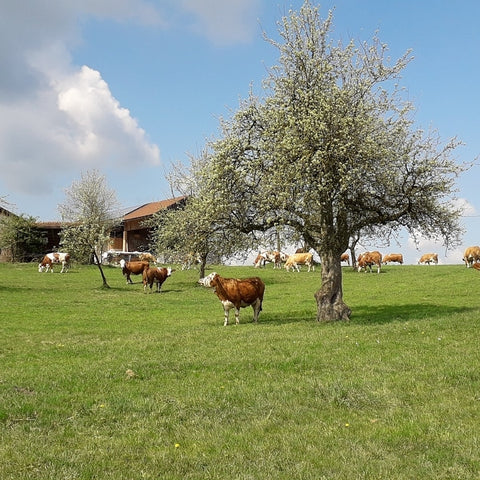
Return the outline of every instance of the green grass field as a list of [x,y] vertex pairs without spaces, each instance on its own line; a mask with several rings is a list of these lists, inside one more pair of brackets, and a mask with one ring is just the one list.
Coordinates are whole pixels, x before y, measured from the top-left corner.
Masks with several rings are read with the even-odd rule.
[[34,264],[0,265],[0,476],[1,480],[42,479],[351,479],[480,479],[480,309],[477,294],[480,272],[460,266],[386,266],[380,275],[360,273],[344,268],[344,297],[354,312],[350,322],[318,324],[313,294],[319,287],[320,273],[297,273],[249,267],[215,267],[223,276],[261,276],[266,284],[264,307],[258,324],[251,323],[252,309],[242,309],[238,327],[231,311],[231,325],[223,327],[223,308],[212,291],[196,285],[198,271],[176,271],[159,294],[144,294],[139,276],[127,286],[118,268],[105,269],[111,289],[102,289],[97,267],[74,266],[68,274],[39,274]]

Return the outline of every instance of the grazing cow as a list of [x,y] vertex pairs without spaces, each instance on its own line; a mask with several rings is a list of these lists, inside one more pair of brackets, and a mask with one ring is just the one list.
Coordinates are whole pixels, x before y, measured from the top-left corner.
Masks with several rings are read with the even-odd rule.
[[264,254],[260,253],[259,253],[255,259],[254,262],[254,268],[261,268],[265,267],[266,259]]
[[463,260],[465,262],[465,266],[468,268],[472,266],[476,263],[480,261],[480,247],[478,246],[472,246],[466,248],[464,253]]
[[426,264],[430,265],[432,263],[436,265],[437,263],[438,265],[438,254],[434,253],[429,253],[421,256],[420,261],[419,259],[418,264]]
[[205,287],[213,287],[217,296],[223,305],[224,311],[224,327],[228,324],[230,309],[235,308],[235,321],[238,326],[239,323],[239,314],[240,308],[252,306],[254,313],[253,321],[257,322],[262,305],[265,288],[264,282],[258,277],[254,277],[242,279],[224,278],[214,272],[204,278],[197,281]]
[[296,253],[289,256],[288,257],[285,263],[285,267],[287,271],[290,271],[290,268],[296,269],[298,273],[300,270],[299,265],[308,265],[308,272],[310,272],[310,269],[315,270],[313,259],[313,254],[309,253]]
[[278,251],[268,251],[264,253],[265,257],[265,262],[269,262],[273,263],[273,268],[281,268],[281,263],[286,260],[286,256],[280,252]]
[[376,251],[371,252],[367,252],[360,254],[357,260],[357,265],[359,273],[364,268],[366,273],[368,268],[371,273],[372,271],[372,266],[375,265],[377,266],[377,273],[380,273],[382,260],[382,256],[380,252]]
[[150,288],[150,292],[152,292],[153,283],[156,283],[157,287],[156,291],[159,293],[162,285],[168,277],[170,277],[172,273],[172,268],[156,267],[151,268],[149,267],[143,270],[143,277],[144,293],[146,293],[147,283]]
[[133,283],[130,277],[131,274],[138,275],[143,273],[145,269],[149,268],[150,265],[148,261],[134,261],[126,262],[123,258],[120,261],[120,267],[121,265],[123,275],[126,276],[126,283],[131,284]]
[[62,264],[61,273],[67,272],[69,268],[70,264],[70,253],[65,253],[57,252],[55,253],[50,253],[46,254],[41,262],[38,267],[40,272],[46,271],[47,273],[49,270],[53,273],[54,268],[54,264]]
[[389,262],[395,262],[401,264],[403,264],[403,255],[401,254],[388,254],[383,257],[383,263],[386,264]]
[[343,253],[340,258],[340,261],[343,262],[347,262],[347,263],[350,267],[350,258],[348,253]]

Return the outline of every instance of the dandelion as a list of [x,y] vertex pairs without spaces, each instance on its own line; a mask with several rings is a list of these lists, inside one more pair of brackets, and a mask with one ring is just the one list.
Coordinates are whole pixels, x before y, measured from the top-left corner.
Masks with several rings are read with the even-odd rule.
[[180,446],[180,444],[179,443],[175,443],[174,447],[177,448],[181,447]]
[[349,423],[345,423],[345,427],[349,427],[351,425]]

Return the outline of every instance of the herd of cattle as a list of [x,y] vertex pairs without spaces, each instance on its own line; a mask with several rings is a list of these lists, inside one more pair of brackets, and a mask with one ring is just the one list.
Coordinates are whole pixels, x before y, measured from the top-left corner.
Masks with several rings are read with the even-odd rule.
[[[265,289],[265,283],[258,277],[238,279],[221,277],[218,273],[214,272],[197,282],[206,287],[213,288],[215,293],[223,305],[224,313],[224,326],[228,325],[230,309],[235,309],[235,321],[238,325],[240,308],[252,306],[254,314],[253,321],[257,322],[262,306]],[[153,283],[156,283],[156,291],[160,292],[161,287],[174,270],[170,268],[159,267],[150,265],[157,260],[150,254],[144,254],[140,259],[133,261],[120,260],[120,266],[128,284],[132,284],[131,275],[142,275],[144,293],[147,292],[147,285],[152,292]],[[308,266],[308,271],[316,269],[312,253],[299,252],[289,255],[274,251],[267,252],[259,253],[254,263],[255,268],[265,267],[266,263],[271,262],[274,268],[281,268],[283,263],[287,271],[293,270],[300,271],[300,265]],[[388,254],[383,256],[377,251],[363,253],[359,255],[356,264],[358,271],[372,271],[372,267],[376,267],[379,274],[382,264],[395,263],[403,264],[403,254]],[[61,273],[68,271],[70,259],[69,253],[48,253],[39,265],[39,272],[48,271],[53,272],[54,264],[62,264]],[[480,271],[480,247],[475,246],[465,249],[463,260],[467,268],[472,267]],[[418,262],[420,264],[438,264],[438,255],[434,253],[422,255]],[[346,253],[341,256],[341,262],[346,262],[350,265],[350,256]]]

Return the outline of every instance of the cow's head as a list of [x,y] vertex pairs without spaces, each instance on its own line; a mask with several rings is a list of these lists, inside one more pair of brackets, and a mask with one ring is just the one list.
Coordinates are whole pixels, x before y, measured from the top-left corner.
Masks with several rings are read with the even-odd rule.
[[199,284],[209,288],[213,286],[212,283],[213,279],[217,276],[217,273],[215,271],[207,276],[198,280],[198,282]]

